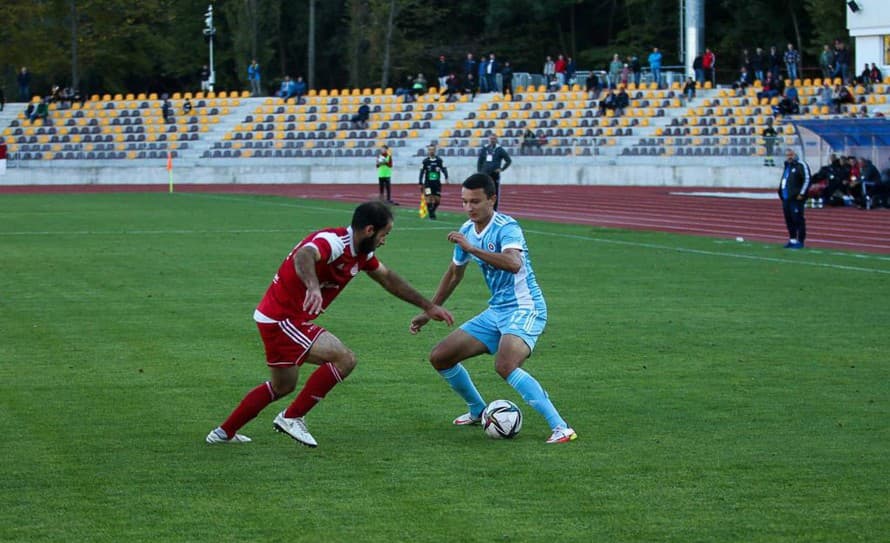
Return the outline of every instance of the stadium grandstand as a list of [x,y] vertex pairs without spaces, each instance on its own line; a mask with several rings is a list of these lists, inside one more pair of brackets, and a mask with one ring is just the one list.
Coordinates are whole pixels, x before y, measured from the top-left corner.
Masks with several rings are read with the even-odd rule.
[[[586,184],[720,184],[734,178],[749,186],[772,186],[775,174],[762,171],[766,149],[762,133],[769,122],[776,127],[780,139],[773,152],[781,155],[783,146],[799,144],[791,120],[851,118],[866,110],[870,116],[889,114],[890,77],[880,84],[852,86],[854,101],[836,110],[818,103],[819,78],[785,82],[798,88],[801,113],[787,117],[774,113],[780,97],[758,98],[759,82],[743,91],[706,85],[687,101],[678,82],[660,90],[654,84],[628,85],[630,105],[621,116],[608,109],[600,116],[596,100],[577,84],[554,90],[539,86],[516,87],[513,96],[490,93],[449,101],[435,88],[409,102],[389,89],[338,89],[311,91],[299,102],[277,98],[250,98],[247,92],[176,93],[168,97],[174,114],[168,123],[162,115],[162,98],[154,94],[94,95],[63,109],[52,103],[47,119],[31,121],[25,115],[26,104],[10,104],[0,117],[8,158],[7,183],[32,183],[52,172],[53,179],[88,183],[125,178],[138,182],[164,181],[168,153],[182,173],[179,182],[204,182],[220,173],[219,168],[263,166],[253,171],[235,170],[224,178],[242,182],[307,182],[310,178],[316,182],[354,182],[368,177],[368,161],[384,143],[395,150],[397,165],[395,182],[413,182],[426,145],[435,144],[450,167],[472,169],[481,144],[493,133],[517,159],[511,176],[519,183],[540,183],[555,178]],[[356,127],[350,119],[361,104],[370,105],[371,117],[367,126]],[[535,135],[535,145],[523,146],[523,136],[529,131]],[[132,169],[132,175],[121,176],[120,168]],[[186,99],[194,108],[183,114]]]

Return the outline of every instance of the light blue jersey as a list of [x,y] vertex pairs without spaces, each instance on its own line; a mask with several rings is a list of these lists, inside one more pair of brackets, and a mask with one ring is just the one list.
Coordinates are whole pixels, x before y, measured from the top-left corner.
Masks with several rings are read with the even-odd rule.
[[516,220],[509,216],[496,212],[489,223],[482,232],[477,234],[472,221],[467,221],[461,226],[460,231],[472,245],[489,252],[499,253],[511,248],[521,250],[522,266],[518,273],[498,269],[467,253],[457,244],[454,249],[453,262],[460,266],[466,265],[472,257],[479,265],[491,294],[488,304],[490,308],[499,311],[515,309],[527,309],[546,314],[546,304],[532,268],[527,245],[521,228]]
[[521,228],[514,219],[496,212],[489,223],[481,233],[476,234],[474,224],[469,220],[459,230],[472,245],[489,252],[500,253],[507,249],[517,249],[521,251],[522,266],[516,274],[495,268],[455,245],[453,262],[460,267],[468,264],[471,257],[479,265],[491,294],[488,309],[462,325],[461,329],[485,344],[490,353],[495,353],[504,334],[519,336],[533,350],[546,325],[547,317],[547,308],[530,263],[527,246]]

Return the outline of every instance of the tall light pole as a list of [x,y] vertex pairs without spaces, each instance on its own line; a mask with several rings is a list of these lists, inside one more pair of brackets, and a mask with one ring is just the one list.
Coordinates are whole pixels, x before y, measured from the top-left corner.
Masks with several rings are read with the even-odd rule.
[[213,93],[215,82],[215,75],[213,51],[214,36],[216,30],[213,24],[213,7],[211,3],[208,8],[205,14],[205,27],[203,31],[204,35],[208,37],[209,47],[209,68],[210,72],[209,79],[209,90]]

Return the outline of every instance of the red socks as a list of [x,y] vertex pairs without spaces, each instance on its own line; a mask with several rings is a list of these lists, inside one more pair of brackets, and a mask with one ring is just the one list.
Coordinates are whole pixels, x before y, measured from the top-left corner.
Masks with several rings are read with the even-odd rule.
[[220,427],[224,430],[230,439],[237,431],[254,418],[268,405],[277,399],[272,388],[271,383],[267,381],[253,389],[246,395],[240,403]]
[[335,385],[343,380],[339,372],[334,365],[328,362],[322,365],[313,372],[296,398],[286,410],[284,416],[287,418],[293,418],[302,417],[312,409]]

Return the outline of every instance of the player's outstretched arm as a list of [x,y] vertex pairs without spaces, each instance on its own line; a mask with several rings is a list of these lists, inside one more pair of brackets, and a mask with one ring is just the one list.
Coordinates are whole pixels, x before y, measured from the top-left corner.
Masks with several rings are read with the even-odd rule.
[[381,263],[379,267],[375,270],[368,272],[369,276],[379,284],[386,290],[397,297],[422,309],[429,320],[443,321],[450,326],[454,322],[453,317],[446,309],[422,296],[413,286],[396,273]]
[[316,315],[322,311],[323,300],[315,267],[317,262],[320,258],[320,254],[315,247],[308,245],[300,248],[294,256],[293,260],[296,272],[306,287],[306,295],[303,305],[303,310],[308,312],[309,314]]
[[[463,278],[465,270],[465,266],[458,266],[452,262],[441,279],[435,295],[432,300],[432,303],[442,305],[451,295]],[[429,322],[430,316],[425,312],[414,317],[409,325],[409,329],[412,334],[418,333],[425,324]]]

